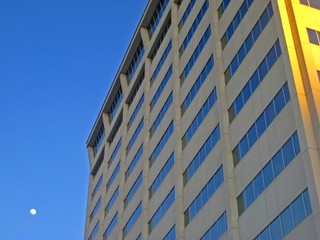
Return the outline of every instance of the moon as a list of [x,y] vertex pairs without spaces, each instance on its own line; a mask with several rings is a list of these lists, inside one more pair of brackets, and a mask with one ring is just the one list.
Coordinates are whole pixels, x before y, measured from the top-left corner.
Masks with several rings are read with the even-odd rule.
[[37,212],[36,209],[30,209],[30,214],[32,215],[36,215]]

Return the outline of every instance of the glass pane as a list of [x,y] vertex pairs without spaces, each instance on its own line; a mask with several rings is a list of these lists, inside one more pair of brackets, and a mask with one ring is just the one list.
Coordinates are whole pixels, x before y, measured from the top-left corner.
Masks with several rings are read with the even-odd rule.
[[284,168],[284,164],[282,156],[282,154],[281,150],[277,152],[275,156],[274,156],[272,160],[274,172],[275,177],[276,177],[281,173]]
[[258,71],[256,71],[252,76],[250,79],[250,81],[252,92],[254,92],[254,91],[258,86],[260,82],[259,79]]
[[261,63],[259,67],[259,71],[260,79],[263,79],[266,75],[268,71],[268,68],[266,59],[264,59],[262,63]]
[[275,48],[270,49],[272,50],[267,54],[267,61],[269,69],[271,68],[276,61],[277,59],[276,52]]
[[320,1],[318,0],[309,0],[310,2],[310,6],[315,8],[320,9]]
[[241,141],[239,144],[241,150],[241,154],[242,158],[245,156],[249,149],[247,138],[247,136],[245,136]]
[[253,45],[253,39],[252,34],[250,34],[245,41],[246,52],[248,53],[252,47]]
[[227,228],[225,219],[224,217],[220,219],[219,219],[218,223],[219,227],[219,237],[225,232]]
[[267,188],[271,182],[272,182],[274,178],[272,166],[271,162],[269,162],[263,169],[263,175],[265,188]]
[[264,112],[258,119],[256,122],[257,129],[258,135],[259,138],[264,132],[267,126],[266,125],[264,114]]
[[300,197],[295,200],[292,204],[292,209],[294,220],[294,222],[296,226],[305,219],[306,216],[304,208],[303,197],[301,194]]
[[214,240],[218,240],[219,236],[218,233],[218,224],[213,224],[215,225],[211,228],[210,232],[211,238],[209,239]]
[[243,102],[242,91],[236,99],[234,105],[235,103],[236,112],[239,113],[243,106]]
[[239,48],[238,55],[239,63],[241,63],[244,59],[246,55],[245,45],[243,44],[240,49]]
[[288,141],[284,146],[282,149],[283,156],[284,158],[284,163],[286,167],[290,162],[291,162],[295,155],[294,152],[292,141]]
[[237,198],[238,212],[239,216],[243,213],[246,208],[245,206],[244,197],[244,192]]
[[250,97],[251,95],[251,93],[250,85],[251,84],[247,83],[244,88],[242,92],[243,92],[243,98],[245,104]]
[[260,22],[258,21],[254,27],[252,31],[254,41],[256,41],[260,34],[261,33]]
[[264,29],[264,28],[267,24],[269,20],[268,12],[269,11],[265,10],[260,18],[260,21],[262,29]]
[[267,126],[269,126],[271,124],[275,117],[275,111],[274,106],[271,102],[267,107],[265,111],[266,121]]
[[281,218],[283,233],[284,238],[294,227],[294,225],[291,211],[291,207],[288,207],[281,215],[280,214]]
[[256,177],[254,180],[255,197],[256,198],[263,192],[264,188],[262,173],[260,172]]
[[319,45],[318,38],[316,32],[316,31],[309,29],[307,29],[308,34],[310,43],[316,44]]
[[271,240],[272,239],[270,234],[270,230],[268,226],[260,235],[260,240]]
[[276,96],[274,99],[274,101],[276,113],[278,115],[284,106],[285,104],[284,97],[282,89]]
[[255,143],[257,139],[257,136],[256,127],[257,126],[253,125],[248,132],[248,137],[249,145],[250,149]]
[[254,192],[254,187],[252,181],[249,186],[245,189],[245,193],[246,203],[247,207],[249,207],[255,199]]
[[300,148],[298,136],[297,131],[293,136],[292,138],[294,146],[296,156],[300,151]]
[[281,240],[282,238],[282,233],[281,228],[280,219],[279,217],[273,221],[270,226],[272,238],[274,240]]
[[303,193],[305,208],[307,216],[308,215],[312,212],[311,204],[309,194],[307,190]]

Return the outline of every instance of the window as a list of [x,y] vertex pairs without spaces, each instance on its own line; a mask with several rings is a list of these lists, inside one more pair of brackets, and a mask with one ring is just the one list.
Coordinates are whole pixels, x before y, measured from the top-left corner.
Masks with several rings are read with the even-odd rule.
[[109,161],[108,162],[108,166],[110,166],[114,160],[118,152],[121,147],[122,141],[122,139],[120,138],[115,148],[112,153]]
[[130,118],[128,122],[128,130],[132,124],[133,123],[143,104],[144,100],[144,94],[143,94],[138,103]]
[[98,181],[93,191],[92,190],[91,199],[93,199],[93,198],[100,188],[102,184],[103,179],[103,175],[102,174]]
[[149,165],[150,169],[152,165],[156,160],[157,158],[160,154],[166,143],[169,139],[172,134],[174,129],[173,122],[174,121],[172,121],[167,129],[161,138],[151,155],[149,159]]
[[109,118],[110,118],[110,122],[112,121],[115,115],[120,104],[123,97],[123,94],[122,89],[120,86],[113,100],[110,108],[108,112]]
[[103,239],[106,240],[107,240],[110,235],[112,231],[115,227],[117,225],[118,219],[118,211],[114,216],[107,228],[103,236]]
[[167,33],[170,28],[171,24],[171,18],[170,18],[165,27],[158,41],[155,46],[154,51],[153,49],[151,56],[149,57],[153,60],[156,55],[165,37]]
[[166,235],[163,239],[164,240],[176,240],[176,231],[175,224]]
[[200,23],[207,10],[209,6],[208,0],[206,0],[199,12],[191,27],[184,40],[179,50],[179,53],[181,57],[183,53],[187,47],[192,38],[192,37]]
[[125,180],[127,180],[134,169],[139,160],[143,154],[143,143],[138,150],[136,154],[133,158],[133,159],[130,164],[125,174]]
[[[225,72],[225,78],[226,84],[228,83],[231,78],[235,73],[243,61],[246,55],[248,54],[251,49],[253,45],[257,40],[263,30],[270,20],[273,15],[273,11],[272,7],[271,2],[270,2],[256,23],[252,30],[247,37],[245,41],[227,68]],[[260,70],[263,70],[262,66]]]
[[143,71],[139,78],[139,80],[135,81],[137,83],[135,87],[134,88],[133,92],[129,98],[127,102],[127,103],[129,106],[130,107],[136,95],[139,90],[142,83],[144,79],[145,75],[144,71]]
[[160,171],[155,179],[151,185],[149,189],[149,199],[151,199],[154,194],[160,186],[161,184],[164,180],[172,168],[174,164],[174,154],[173,152],[163,167]]
[[197,214],[214,194],[217,190],[222,184],[224,180],[223,173],[223,167],[221,166],[215,173],[209,181],[200,192],[189,206],[184,213],[185,222],[185,226],[187,226]]
[[206,158],[217,143],[220,138],[219,124],[218,124],[202,146],[199,151],[188,166],[184,173],[183,174],[184,185],[186,185],[188,181],[189,181],[200,166]]
[[88,239],[89,240],[94,240],[96,235],[97,235],[97,234],[99,230],[99,220],[93,229]]
[[301,4],[302,4],[315,8],[320,9],[320,0],[300,0]]
[[320,71],[317,71],[318,78],[320,81]]
[[[247,83],[236,98],[229,109],[229,119],[231,123],[234,119],[239,113],[243,107],[253,94],[254,92],[257,88],[264,78],[263,77],[270,71],[272,67],[281,55],[281,50],[279,40],[277,40],[260,64]],[[264,70],[262,69],[267,68]]]
[[142,40],[141,40],[134,54],[133,59],[132,59],[127,71],[127,73],[129,81],[131,81],[143,56],[144,52],[144,48]]
[[117,176],[118,173],[120,169],[120,161],[115,168],[115,169],[112,174],[106,186],[106,191],[108,191],[108,190],[114,181]]
[[300,153],[300,149],[298,136],[296,131],[283,145],[271,159],[266,165],[256,176],[249,184],[241,194],[237,198],[239,212],[239,216],[248,208],[251,206],[251,205],[261,194],[271,183],[275,178],[281,174],[281,173],[296,156]]
[[95,156],[96,154],[100,148],[102,144],[106,133],[105,132],[104,125],[102,125],[99,130],[99,132],[98,132],[92,147],[93,147],[93,150]]
[[91,174],[94,178],[98,172],[99,171],[104,159],[104,150],[102,150],[99,157],[92,170],[91,173]]
[[210,240],[208,239],[216,240],[220,238],[227,230],[227,215],[225,211],[219,218],[216,222],[213,223],[213,224],[207,232],[202,236],[200,240]]
[[144,118],[142,118],[142,119],[137,127],[130,140],[127,147],[126,151],[127,155],[131,149],[132,148],[140,133],[143,128],[144,124]]
[[173,92],[171,92],[171,93],[164,104],[158,115],[154,121],[149,131],[150,133],[150,140],[151,138],[157,129],[160,124],[166,113],[170,107],[172,102],[173,102]]
[[113,129],[110,133],[108,140],[110,143],[111,145],[112,143],[118,132],[118,131],[120,128],[122,124],[122,113],[119,120],[117,120],[117,122],[113,128]]
[[216,90],[217,89],[214,89],[209,96],[206,101],[203,105],[190,125],[187,130],[182,139],[182,146],[183,148],[188,144],[195,133],[198,129],[201,124],[206,117],[209,112],[214,105],[217,99]]
[[188,17],[191,12],[196,1],[197,0],[191,0],[186,9],[182,17],[180,22],[179,23],[179,30],[180,30],[186,21]]
[[152,75],[150,80],[151,84],[151,86],[159,73],[172,47],[172,43],[171,39],[167,46],[159,62]]
[[307,189],[302,193],[283,211],[254,239],[259,240],[266,239],[283,239],[309,215],[311,214],[310,201],[308,191]]
[[309,38],[310,43],[318,45],[320,45],[320,32],[319,32],[315,30],[309,29],[307,27],[307,30]]
[[107,204],[106,208],[105,209],[105,216],[106,216],[114,204],[119,195],[119,186],[118,186],[112,196]]
[[181,81],[181,86],[183,82],[187,77],[192,68],[199,56],[202,51],[208,40],[211,35],[211,29],[210,25],[209,25],[205,32],[196,48],[193,53],[185,67],[180,77]]
[[161,94],[169,80],[172,74],[172,65],[171,65],[168,70],[163,79],[154,96],[150,103],[150,111],[152,111],[158,100],[161,95]]
[[[233,150],[233,154],[234,166],[235,166],[243,159],[246,154],[265,131],[272,123],[274,119],[278,116],[281,111],[288,102],[290,100],[290,96],[288,86],[286,82],[283,86],[259,117],[249,130],[240,141]],[[266,115],[266,111],[271,108],[274,108],[275,113]],[[257,130],[251,130],[255,128]]]
[[133,213],[126,224],[122,231],[123,233],[123,240],[126,237],[136,222],[139,218],[142,212],[142,202],[140,202],[138,206]]
[[153,13],[149,24],[149,28],[151,32],[150,31],[151,37],[155,31],[165,10],[167,5],[169,2],[169,0],[159,0],[157,5]]
[[133,197],[140,186],[141,186],[143,178],[142,173],[143,172],[141,172],[131,188],[124,200],[124,207],[125,209],[130,202]]
[[212,54],[205,66],[202,70],[200,74],[194,84],[190,90],[181,106],[181,114],[183,115],[187,109],[190,105],[194,98],[209,74],[214,65],[214,62]]
[[[245,0],[236,14],[232,21],[228,27],[221,40],[223,50],[225,47],[232,37],[234,33],[238,27],[245,16],[247,12],[254,0]],[[231,0],[223,0],[218,10],[218,14],[220,18],[228,5],[230,1]]]
[[90,223],[96,215],[99,210],[101,203],[101,197],[100,197],[95,206],[90,215]]
[[154,229],[164,216],[167,212],[175,200],[175,188],[173,187],[169,193],[159,207],[151,218],[148,224],[149,234],[151,233],[153,229]]
[[[221,18],[226,9],[230,2],[230,0],[222,0],[222,2],[219,7],[218,10],[218,15],[219,19]],[[245,6],[247,6],[246,4]]]

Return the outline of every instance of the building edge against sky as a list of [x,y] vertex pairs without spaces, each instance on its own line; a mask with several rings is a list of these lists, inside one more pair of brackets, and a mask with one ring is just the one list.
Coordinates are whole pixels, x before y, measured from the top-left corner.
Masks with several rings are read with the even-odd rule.
[[320,0],[245,0],[241,1],[227,0],[150,0],[146,8],[87,141],[90,165],[90,175],[85,233],[84,239],[279,239],[320,239],[319,203],[320,199],[320,24]]

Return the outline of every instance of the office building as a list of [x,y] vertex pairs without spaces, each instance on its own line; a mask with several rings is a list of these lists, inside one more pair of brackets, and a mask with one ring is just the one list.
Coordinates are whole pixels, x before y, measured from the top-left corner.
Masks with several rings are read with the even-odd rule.
[[87,141],[90,165],[90,175],[85,236],[85,240],[102,239],[150,240],[165,239],[193,240],[204,239],[320,239],[320,73],[320,0],[149,0],[145,10]]

